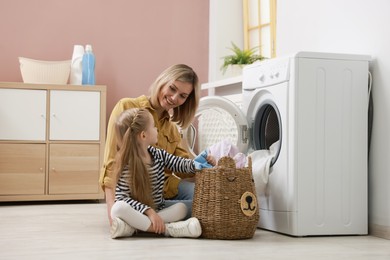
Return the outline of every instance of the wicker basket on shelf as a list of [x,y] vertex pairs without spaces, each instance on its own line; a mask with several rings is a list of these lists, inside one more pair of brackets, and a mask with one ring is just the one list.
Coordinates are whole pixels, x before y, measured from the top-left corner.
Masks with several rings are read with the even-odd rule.
[[20,69],[23,80],[24,83],[45,84],[60,84],[62,85],[67,84],[69,78],[71,67],[71,60],[57,61],[50,61],[36,60],[23,57],[19,57]]
[[202,233],[201,237],[213,239],[243,239],[252,238],[255,232],[259,219],[259,209],[256,197],[255,187],[252,176],[252,164],[250,156],[248,159],[248,167],[242,168],[236,168],[234,160],[230,157],[222,157],[218,162],[218,167],[203,169],[195,175],[195,190],[193,202],[192,216],[198,218],[201,224],[202,229]]

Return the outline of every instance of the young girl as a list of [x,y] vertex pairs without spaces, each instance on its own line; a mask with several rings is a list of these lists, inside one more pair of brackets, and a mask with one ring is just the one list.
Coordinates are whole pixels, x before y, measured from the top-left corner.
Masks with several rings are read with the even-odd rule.
[[[175,64],[167,68],[155,79],[150,88],[150,96],[141,96],[134,98],[123,98],[117,102],[113,109],[108,122],[104,156],[99,181],[105,193],[105,197],[109,222],[111,223],[111,209],[115,201],[115,192],[117,176],[115,175],[115,171],[117,147],[117,139],[115,131],[115,122],[119,115],[124,111],[131,108],[147,108],[154,117],[155,124],[158,130],[158,142],[153,146],[163,149],[176,156],[190,158],[190,155],[181,141],[182,139],[177,126],[183,129],[189,126],[193,120],[199,103],[201,89],[198,77],[195,71],[187,65],[183,64]],[[194,188],[194,183],[188,179],[194,176],[190,174],[173,173],[165,168],[164,195],[164,199],[185,203],[187,207],[187,218],[191,216],[191,211]]]
[[185,221],[179,221],[185,218],[187,211],[186,205],[180,202],[175,204],[164,200],[163,196],[164,176],[164,168],[166,167],[175,172],[188,173],[194,173],[196,168],[201,169],[200,164],[193,160],[175,156],[153,146],[157,141],[157,130],[152,115],[146,108],[132,108],[121,113],[116,122],[115,126],[119,150],[116,156],[116,170],[118,179],[116,187],[115,202],[111,210],[112,223],[111,228],[111,238],[132,236],[136,230],[155,233],[173,237],[199,237],[201,233],[201,227],[197,218],[190,218]]

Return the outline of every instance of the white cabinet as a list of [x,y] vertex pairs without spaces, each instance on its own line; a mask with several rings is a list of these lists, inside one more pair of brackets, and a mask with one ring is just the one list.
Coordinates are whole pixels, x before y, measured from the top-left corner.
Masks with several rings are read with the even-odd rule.
[[106,100],[106,86],[87,87],[83,86],[59,85],[43,85],[16,83],[0,83],[0,201],[51,200],[90,199],[102,199],[104,195],[98,184],[99,172],[102,162],[105,136]]
[[100,110],[100,92],[89,92],[60,90],[51,90],[50,95],[50,140],[99,140]]
[[6,89],[0,89],[0,120],[1,124],[0,131],[0,140],[29,140],[44,141],[46,134],[46,100],[47,90],[16,89]]

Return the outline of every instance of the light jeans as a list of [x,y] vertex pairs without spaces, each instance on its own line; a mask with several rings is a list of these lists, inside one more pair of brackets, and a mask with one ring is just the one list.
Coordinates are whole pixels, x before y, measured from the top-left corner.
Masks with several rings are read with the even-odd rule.
[[184,203],[187,207],[187,214],[185,218],[186,219],[190,218],[192,213],[192,203],[194,192],[195,183],[193,182],[187,181],[182,179],[179,183],[178,188],[178,194],[174,197],[170,199],[165,200],[165,204],[167,208],[168,207],[174,204],[179,202]]

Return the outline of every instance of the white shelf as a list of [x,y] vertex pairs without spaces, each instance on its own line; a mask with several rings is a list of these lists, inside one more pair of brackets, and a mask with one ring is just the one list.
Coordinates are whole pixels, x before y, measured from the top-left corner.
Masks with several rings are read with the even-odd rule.
[[213,89],[221,87],[237,87],[241,88],[242,80],[242,76],[238,76],[236,77],[228,78],[217,81],[205,83],[201,85],[201,89],[204,90],[209,89]]
[[240,106],[241,105],[242,97],[242,75],[238,76],[224,79],[217,81],[206,83],[201,85],[201,89],[204,90],[208,90],[208,95],[211,96],[222,96],[232,101],[238,105]]

